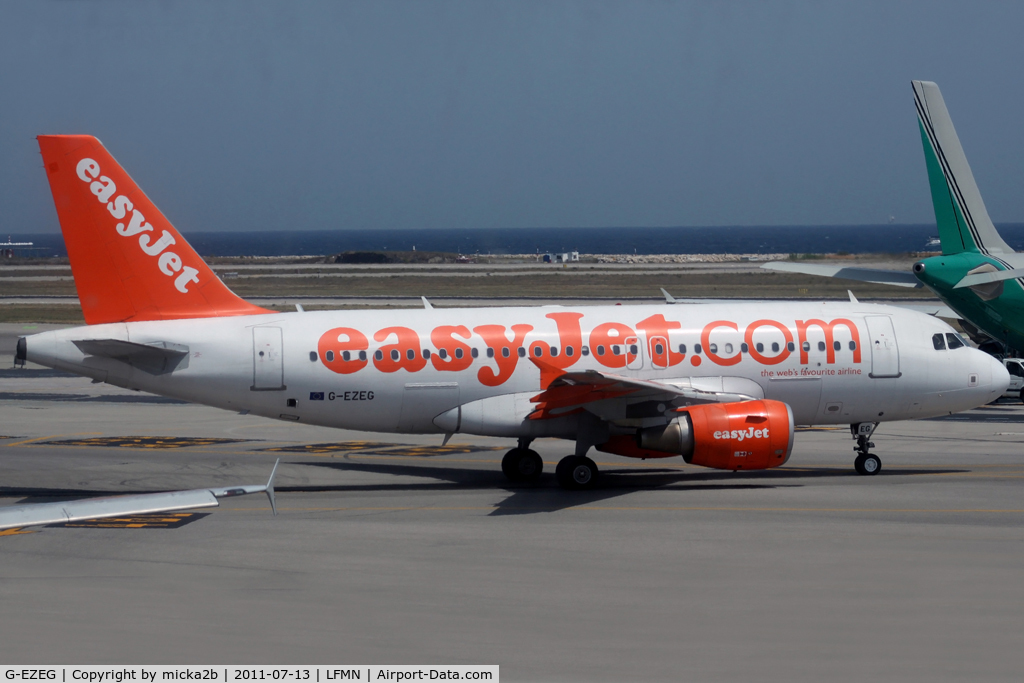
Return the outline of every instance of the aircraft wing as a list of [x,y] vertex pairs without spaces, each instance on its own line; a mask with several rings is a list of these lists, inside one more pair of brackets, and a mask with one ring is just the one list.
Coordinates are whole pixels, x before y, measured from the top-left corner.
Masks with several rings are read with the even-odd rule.
[[274,467],[267,485],[257,485],[164,492],[85,499],[69,501],[8,506],[0,509],[0,530],[105,518],[212,507],[218,507],[220,498],[263,492],[267,495],[276,516],[276,505],[273,483],[278,463]]
[[794,262],[782,262],[774,261],[763,264],[760,268],[777,271],[798,273],[896,286],[918,288],[924,285],[910,272],[848,267],[837,265],[809,264]]
[[636,379],[591,370],[591,371],[565,373],[554,379],[544,391],[530,399],[537,406],[527,419],[535,420],[553,418],[586,409],[604,418],[610,412],[607,403],[637,403],[645,401],[661,401],[667,403],[684,403],[688,405],[751,400],[760,396],[730,391],[722,391],[678,384]]

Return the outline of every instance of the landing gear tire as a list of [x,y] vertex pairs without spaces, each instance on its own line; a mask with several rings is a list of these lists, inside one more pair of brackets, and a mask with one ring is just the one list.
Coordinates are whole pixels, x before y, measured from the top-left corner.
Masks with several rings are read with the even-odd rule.
[[881,469],[881,460],[876,455],[869,453],[858,455],[855,461],[855,469],[858,474],[863,475],[876,475]]
[[573,456],[564,457],[556,466],[556,477],[560,486],[568,490],[586,490],[594,487],[599,474],[597,466],[591,459],[584,456]]
[[539,479],[543,470],[543,462],[540,456],[535,451],[528,449],[515,448],[507,452],[502,461],[502,471],[508,480],[515,483],[535,482]]

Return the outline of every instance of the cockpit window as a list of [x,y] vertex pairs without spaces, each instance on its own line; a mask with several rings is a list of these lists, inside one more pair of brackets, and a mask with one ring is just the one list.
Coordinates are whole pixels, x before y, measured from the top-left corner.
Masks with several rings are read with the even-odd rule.
[[945,345],[944,337],[942,333],[937,333],[932,336],[933,345],[935,350],[945,350],[946,346]]
[[953,333],[946,333],[946,337],[949,349],[954,349],[964,347],[965,345],[964,341],[957,335]]

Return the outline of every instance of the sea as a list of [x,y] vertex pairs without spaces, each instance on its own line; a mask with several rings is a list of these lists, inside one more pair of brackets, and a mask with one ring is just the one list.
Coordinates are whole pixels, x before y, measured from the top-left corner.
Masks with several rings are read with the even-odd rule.
[[[934,224],[887,224],[850,226],[799,226],[556,228],[356,230],[275,230],[251,232],[182,232],[185,237],[201,256],[260,256],[325,255],[348,251],[433,251],[466,254],[521,254],[577,252],[584,254],[726,254],[891,253],[895,254],[940,250],[928,241],[938,233]],[[67,256],[60,233],[40,234],[10,234],[10,242],[33,242],[32,249],[18,248],[17,254],[27,256]],[[996,226],[1004,240],[1017,251],[1024,251],[1024,222]]]

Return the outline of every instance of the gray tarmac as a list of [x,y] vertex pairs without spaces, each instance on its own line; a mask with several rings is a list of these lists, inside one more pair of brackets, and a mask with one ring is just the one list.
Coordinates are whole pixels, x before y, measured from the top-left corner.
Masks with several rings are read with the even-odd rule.
[[[259,495],[222,500],[222,506],[202,514],[0,534],[0,649],[4,663],[496,663],[504,680],[859,681],[1018,680],[1024,667],[1024,406],[1007,401],[946,419],[884,424],[873,438],[885,466],[876,478],[854,475],[852,442],[845,428],[801,431],[790,464],[776,470],[736,474],[686,466],[678,458],[641,462],[600,454],[595,458],[604,472],[601,489],[585,493],[564,492],[554,483],[554,464],[571,449],[567,442],[537,441],[547,472],[537,486],[510,486],[499,471],[507,440],[457,436],[442,450],[439,437],[412,437],[333,430],[240,415],[131,392],[36,368],[11,370],[0,370],[0,506],[89,495],[262,483],[280,456],[277,518]],[[2,358],[17,331],[12,325],[0,335]]]

